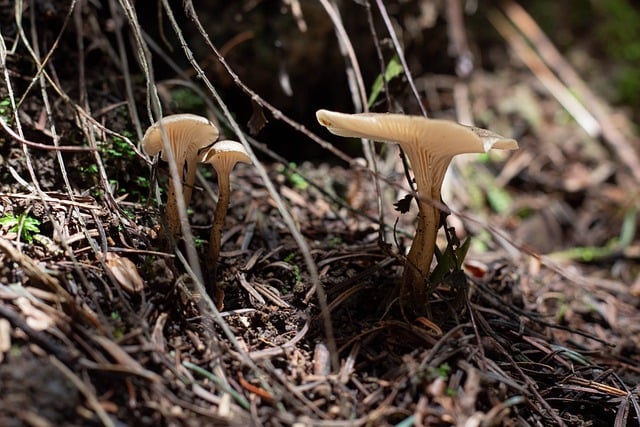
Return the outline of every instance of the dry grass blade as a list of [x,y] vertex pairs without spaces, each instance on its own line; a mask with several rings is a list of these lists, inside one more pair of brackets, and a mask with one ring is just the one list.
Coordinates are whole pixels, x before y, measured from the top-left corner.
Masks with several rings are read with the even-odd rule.
[[594,136],[598,135],[600,131],[600,126],[595,118],[540,58],[535,51],[524,39],[502,13],[497,10],[490,15],[493,25],[504,38],[509,42],[513,49],[519,57],[541,81],[549,91],[575,119],[589,135]]
[[49,358],[50,363],[66,376],[71,383],[80,391],[87,401],[91,409],[93,409],[104,427],[115,427],[115,425],[101,405],[97,397],[91,388],[86,386],[84,382],[69,368],[54,357]]
[[536,53],[560,78],[585,106],[598,122],[599,127],[598,131],[617,153],[618,157],[628,168],[636,180],[640,182],[640,158],[638,152],[632,147],[637,146],[637,137],[633,138],[633,131],[624,123],[615,119],[603,102],[587,85],[571,65],[562,55],[530,15],[519,5],[512,0],[502,3],[502,8],[510,19],[536,49]]

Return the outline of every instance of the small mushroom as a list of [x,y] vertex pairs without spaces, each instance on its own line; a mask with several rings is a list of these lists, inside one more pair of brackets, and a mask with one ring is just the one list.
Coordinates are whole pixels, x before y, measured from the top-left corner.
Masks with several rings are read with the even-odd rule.
[[331,132],[339,136],[365,138],[385,142],[397,143],[406,154],[414,174],[418,198],[418,216],[415,236],[408,254],[402,280],[401,295],[403,299],[409,297],[416,309],[421,310],[426,302],[427,279],[433,255],[438,228],[440,224],[440,212],[433,202],[440,202],[442,182],[447,168],[454,155],[466,153],[483,153],[493,148],[500,149],[517,149],[518,145],[515,140],[502,137],[488,130],[459,124],[451,121],[429,119],[419,116],[372,113],[348,114],[322,110],[316,112],[317,120]]
[[[143,150],[152,157],[162,151],[161,159],[168,162],[169,156],[164,149],[161,125],[166,134],[179,173],[184,183],[183,190],[184,202],[187,207],[191,198],[196,175],[199,150],[213,143],[219,137],[219,132],[216,126],[204,117],[192,114],[177,114],[164,117],[147,129],[142,141]],[[170,233],[175,236],[180,232],[180,222],[173,180],[170,181],[165,213]]]
[[214,144],[202,157],[202,162],[211,164],[216,171],[218,183],[218,200],[215,211],[213,223],[209,240],[209,248],[207,261],[207,267],[209,272],[210,280],[215,281],[215,276],[221,245],[221,234],[230,201],[230,174],[236,163],[240,162],[248,164],[253,164],[243,145],[239,142],[228,140],[223,140]]

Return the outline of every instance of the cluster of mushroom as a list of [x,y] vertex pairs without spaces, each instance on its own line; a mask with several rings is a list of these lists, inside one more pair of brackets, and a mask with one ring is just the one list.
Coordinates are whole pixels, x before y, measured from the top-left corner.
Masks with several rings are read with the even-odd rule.
[[[216,171],[218,179],[218,199],[209,241],[209,249],[207,263],[210,279],[214,280],[221,242],[221,234],[230,199],[230,173],[237,162],[252,164],[251,160],[243,145],[239,142],[227,140],[219,141],[212,145],[219,137],[219,132],[216,126],[206,118],[192,114],[174,114],[162,118],[147,129],[142,141],[143,150],[150,156],[154,156],[161,152],[161,159],[170,162],[173,157],[181,179],[183,199],[185,206],[189,206],[196,177],[198,163],[210,163]],[[174,180],[170,180],[165,210],[168,231],[173,238],[179,235],[181,226]]]
[[415,235],[405,263],[401,288],[401,297],[404,305],[410,305],[418,311],[423,311],[428,297],[427,293],[429,272],[436,244],[437,231],[440,225],[440,211],[437,206],[441,201],[441,187],[445,173],[454,155],[466,153],[483,153],[493,149],[517,149],[518,145],[515,140],[503,137],[488,130],[475,127],[465,126],[452,121],[428,119],[420,116],[372,113],[346,114],[319,109],[316,114],[319,123],[338,136],[364,138],[384,142],[397,143],[406,154],[414,174],[417,193],[418,215]]
[[[413,171],[417,190],[418,215],[415,237],[406,258],[400,294],[403,304],[422,312],[428,299],[429,276],[430,268],[435,249],[437,233],[440,223],[441,188],[444,175],[454,155],[466,153],[483,153],[493,149],[518,149],[517,142],[481,128],[466,126],[450,121],[429,119],[418,116],[372,113],[346,114],[319,109],[316,114],[318,121],[332,133],[345,137],[357,137],[398,144],[406,154]],[[150,127],[145,134],[142,142],[144,151],[152,156],[162,152],[161,158],[166,161],[174,160],[181,179],[185,206],[189,205],[196,176],[197,165],[201,162],[212,164],[218,176],[218,199],[209,242],[208,263],[210,278],[214,279],[220,248],[221,231],[229,204],[230,188],[229,176],[236,163],[241,162],[251,164],[251,160],[241,143],[224,140],[211,145],[219,136],[219,130],[206,118],[191,114],[177,114],[164,117]],[[174,181],[170,180],[165,213],[169,232],[174,238],[181,232],[180,219]]]

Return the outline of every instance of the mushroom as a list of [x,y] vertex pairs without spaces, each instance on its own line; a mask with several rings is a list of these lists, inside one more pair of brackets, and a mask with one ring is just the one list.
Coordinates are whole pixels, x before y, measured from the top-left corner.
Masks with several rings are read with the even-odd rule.
[[[219,137],[219,132],[216,126],[204,117],[192,114],[177,114],[164,117],[147,129],[142,141],[143,150],[152,157],[162,151],[161,160],[169,161],[169,156],[163,143],[163,127],[180,176],[184,183],[183,194],[185,206],[189,205],[196,176],[199,150],[213,143]],[[165,213],[169,229],[172,236],[176,236],[180,230],[180,219],[178,211],[174,182],[170,180]]]
[[222,140],[214,144],[202,157],[202,162],[211,164],[216,171],[218,182],[218,199],[215,211],[213,224],[211,230],[209,241],[208,261],[207,266],[209,272],[210,280],[215,281],[215,276],[221,245],[221,233],[230,201],[230,174],[236,163],[240,162],[248,164],[252,164],[250,157],[242,144],[238,142],[230,140]]
[[454,155],[466,153],[483,153],[493,148],[500,149],[517,149],[518,145],[515,140],[502,137],[488,130],[459,124],[451,121],[429,119],[419,116],[372,113],[346,114],[319,109],[316,114],[319,123],[336,135],[347,137],[357,137],[398,144],[406,154],[414,174],[417,192],[418,216],[415,236],[407,257],[401,286],[401,298],[407,298],[407,291],[415,309],[423,308],[427,298],[427,279],[434,252],[437,233],[440,223],[439,208],[435,205],[441,201],[441,186],[447,168]]

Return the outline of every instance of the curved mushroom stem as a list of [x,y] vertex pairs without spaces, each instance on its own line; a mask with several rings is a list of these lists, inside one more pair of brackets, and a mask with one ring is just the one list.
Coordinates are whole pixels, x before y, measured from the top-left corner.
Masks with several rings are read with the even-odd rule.
[[[179,235],[181,228],[180,218],[176,196],[175,182],[170,175],[165,210],[165,215],[167,223],[169,234],[174,238]],[[181,177],[181,172],[185,163],[176,162]]]
[[[440,215],[439,210],[435,207],[423,202],[419,202],[419,211],[417,221],[416,233],[407,257],[406,264],[403,273],[401,296],[405,301],[411,301],[414,308],[418,310],[426,304],[427,300],[427,285],[426,281],[429,275],[430,267],[435,248]],[[406,295],[408,291],[410,294]]]
[[172,236],[176,236],[178,233],[180,228],[179,225],[180,224],[176,198],[175,193],[175,187],[172,181],[169,185],[166,204],[165,207],[165,215],[167,223],[169,234]]
[[[177,166],[180,178],[184,183],[181,182],[184,202],[186,207],[188,208],[192,197],[192,193],[196,177],[198,161],[197,157],[193,155],[193,158],[187,159],[181,161],[177,160]],[[167,204],[165,210],[166,219],[171,236],[175,238],[179,235],[182,228],[176,197],[176,192],[173,179],[170,179],[167,198]]]
[[209,275],[209,282],[216,283],[216,275],[219,255],[221,248],[221,235],[230,201],[230,180],[228,174],[218,174],[218,201],[216,206],[214,220],[209,240],[208,262],[207,267]]
[[432,156],[426,153],[421,154],[408,150],[407,155],[414,168],[422,168],[418,170],[430,170],[429,174],[416,175],[416,187],[418,191],[418,212],[415,236],[408,254],[404,270],[401,291],[401,300],[411,303],[411,308],[418,312],[422,312],[430,296],[426,293],[429,288],[428,281],[431,263],[435,251],[437,232],[440,225],[441,210],[431,202],[439,203],[444,174],[451,160],[452,156]]
[[189,206],[192,195],[193,189],[195,185],[197,169],[198,165],[198,159],[195,155],[192,159],[188,159],[185,164],[186,166],[186,175],[184,180],[183,191],[185,206]]

